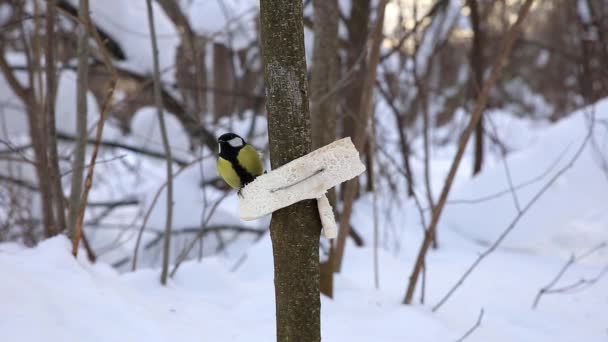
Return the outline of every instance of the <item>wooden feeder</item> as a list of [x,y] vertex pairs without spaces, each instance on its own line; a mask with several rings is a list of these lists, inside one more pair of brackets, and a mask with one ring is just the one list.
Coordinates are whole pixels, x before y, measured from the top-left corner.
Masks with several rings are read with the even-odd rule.
[[337,227],[332,209],[326,196],[327,190],[336,186],[359,175],[365,171],[365,167],[359,158],[359,154],[349,136],[334,142],[258,177],[241,190],[240,209],[240,218],[244,220],[254,220],[270,214],[275,211],[306,199],[317,199],[324,236],[329,239],[337,237]]

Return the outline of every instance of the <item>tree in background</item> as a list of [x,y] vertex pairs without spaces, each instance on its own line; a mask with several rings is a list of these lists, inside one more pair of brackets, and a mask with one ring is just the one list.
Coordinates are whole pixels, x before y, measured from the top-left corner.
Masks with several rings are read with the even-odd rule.
[[[306,66],[304,42],[302,0],[261,0],[262,46],[266,86],[271,168],[276,168],[311,151],[311,132],[306,75]],[[270,228],[274,259],[277,332],[277,341],[320,341],[319,250],[319,241],[321,225],[315,200],[306,200],[277,211],[273,213]]]
[[[310,92],[312,133],[312,143],[314,150],[334,141],[336,137],[336,126],[337,94],[336,83],[338,72],[338,35],[339,9],[337,0],[313,0],[314,14],[314,28],[315,42],[313,54],[313,61]],[[327,260],[321,263],[321,276],[320,285],[322,293],[333,298],[333,244],[331,244],[328,253]],[[328,198],[332,207],[335,207],[336,199],[335,190],[331,189],[328,194]]]
[[[479,95],[483,81],[484,70],[483,49],[484,39],[479,4],[477,0],[468,0],[467,5],[470,10],[470,18],[473,34],[470,57],[470,62],[473,75],[472,80],[472,93],[476,97]],[[475,147],[473,171],[473,175],[478,174],[482,169],[484,153],[484,121],[482,112],[482,116],[476,127],[475,132]]]

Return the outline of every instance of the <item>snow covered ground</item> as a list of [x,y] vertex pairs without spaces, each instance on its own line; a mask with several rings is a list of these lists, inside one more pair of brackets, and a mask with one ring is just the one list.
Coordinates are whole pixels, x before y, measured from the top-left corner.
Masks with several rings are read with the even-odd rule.
[[[390,196],[380,196],[381,236],[391,235],[381,239],[379,289],[374,288],[372,254],[372,196],[362,197],[356,205],[353,221],[368,243],[363,249],[348,244],[343,272],[336,277],[335,299],[322,298],[322,337],[327,341],[455,341],[474,324],[482,307],[484,314],[480,327],[466,341],[600,342],[608,340],[608,276],[581,290],[544,295],[535,311],[531,308],[537,292],[555,277],[571,253],[581,253],[608,239],[608,177],[602,166],[608,142],[608,100],[595,105],[595,133],[578,160],[528,212],[498,250],[485,259],[448,302],[435,314],[430,309],[458,279],[471,262],[497,238],[517,213],[511,192],[474,204],[464,204],[462,200],[479,198],[497,193],[509,188],[503,164],[495,158],[481,175],[469,181],[463,168],[439,228],[440,250],[429,252],[424,305],[401,306],[410,270],[422,236],[417,211],[411,202],[396,203]],[[121,274],[103,262],[92,264],[82,258],[73,260],[68,242],[63,236],[51,239],[30,250],[14,244],[0,244],[0,332],[9,341],[273,341],[275,337],[272,253],[270,240],[267,234],[241,256],[233,253],[185,263],[166,287],[159,286],[159,269],[151,268]],[[568,163],[586,135],[590,110],[583,110],[553,126],[536,129],[528,123],[526,134],[516,131],[520,138],[511,138],[517,151],[508,156],[507,162],[521,207],[561,168]],[[608,248],[604,248],[569,268],[556,286],[560,287],[597,276],[608,267]],[[219,207],[218,220],[232,220],[236,215],[236,199],[230,198]],[[440,183],[451,155],[439,150],[433,163]],[[182,190],[197,179],[197,171],[184,174]],[[182,199],[196,203],[196,199],[184,194]]]

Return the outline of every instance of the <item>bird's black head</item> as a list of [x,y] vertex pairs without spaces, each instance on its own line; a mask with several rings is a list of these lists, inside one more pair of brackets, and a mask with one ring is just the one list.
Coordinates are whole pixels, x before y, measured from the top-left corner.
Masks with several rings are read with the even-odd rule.
[[246,143],[243,138],[238,135],[234,133],[225,133],[218,138],[219,150],[219,155],[229,160],[232,157],[236,158],[240,149],[245,146]]

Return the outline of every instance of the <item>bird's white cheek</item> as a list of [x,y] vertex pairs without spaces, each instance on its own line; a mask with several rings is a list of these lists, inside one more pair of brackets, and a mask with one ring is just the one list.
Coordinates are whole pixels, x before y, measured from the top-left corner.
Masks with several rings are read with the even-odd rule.
[[243,140],[239,137],[236,137],[228,141],[228,142],[231,146],[236,148],[239,147],[243,146],[244,144]]

